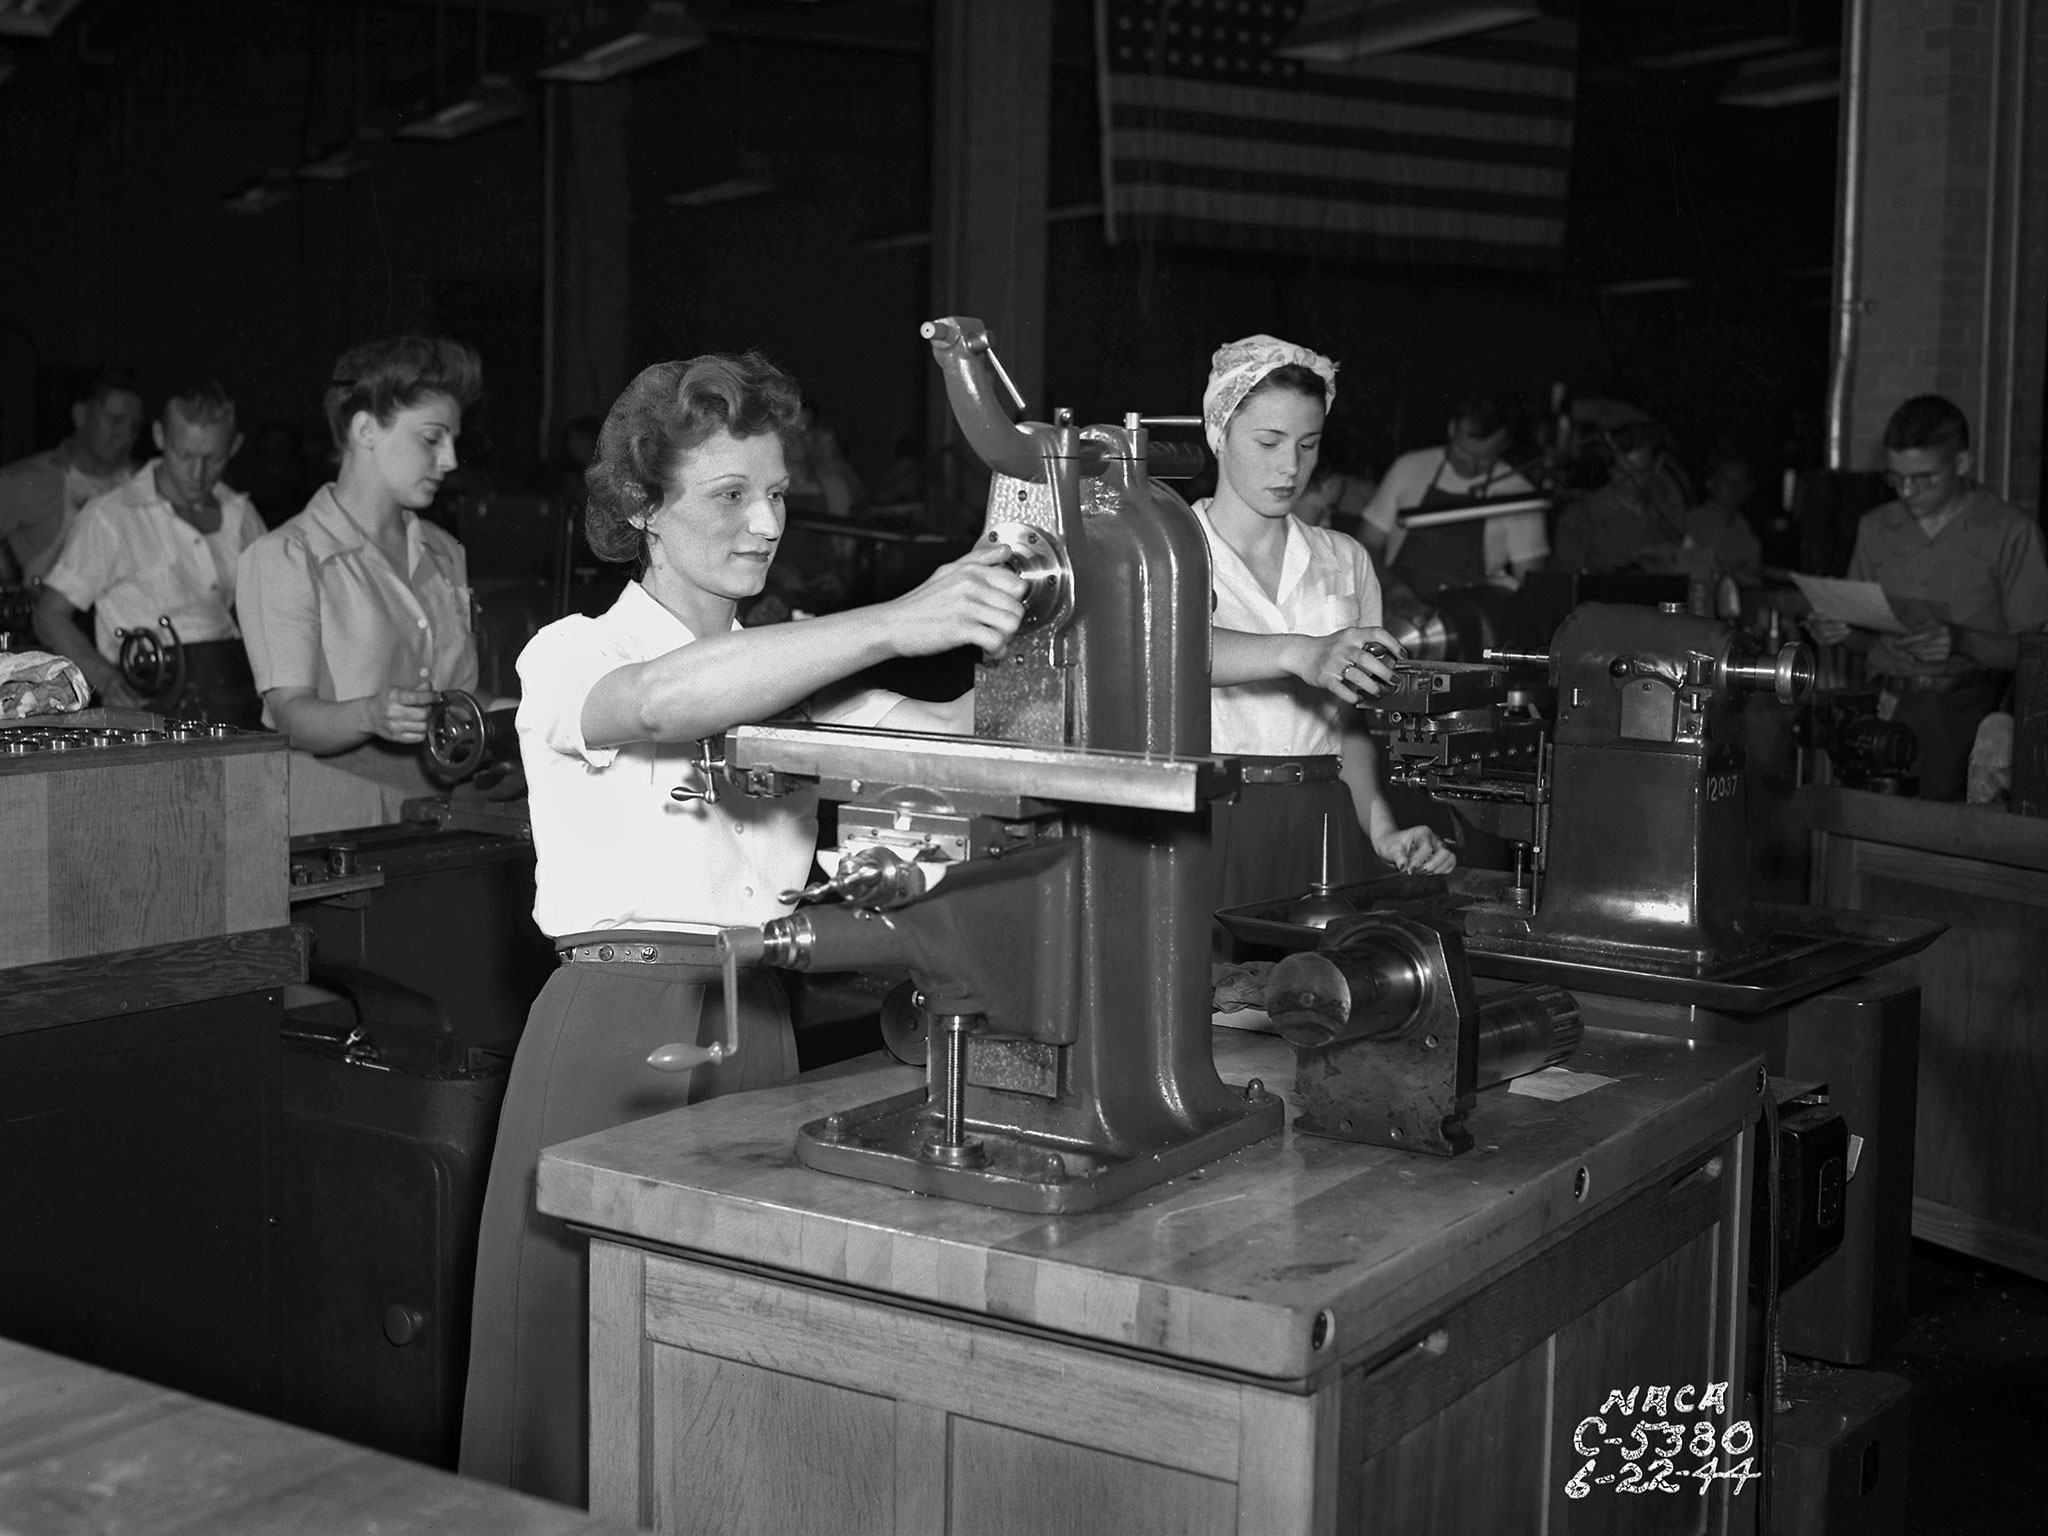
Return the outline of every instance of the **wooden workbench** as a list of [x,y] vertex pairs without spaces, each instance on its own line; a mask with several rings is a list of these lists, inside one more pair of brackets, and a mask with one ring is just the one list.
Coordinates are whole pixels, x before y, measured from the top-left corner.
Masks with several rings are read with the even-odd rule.
[[170,1536],[174,1533],[324,1536],[622,1536],[627,1527],[200,1399],[0,1339],[0,1531],[31,1536]]
[[[1745,1238],[1761,1061],[1746,1049],[1590,1031],[1573,1068],[1614,1080],[1563,1103],[1488,1091],[1472,1121],[1479,1148],[1445,1160],[1285,1133],[1103,1212],[1046,1219],[918,1196],[800,1168],[791,1146],[799,1123],[915,1086],[918,1074],[875,1057],[855,1069],[663,1115],[550,1149],[539,1168],[540,1208],[591,1229],[592,1509],[669,1531],[716,1532],[1424,1532],[1753,1530],[1756,1491],[1676,1469],[1681,1495],[1617,1496],[1618,1452],[1587,1470],[1572,1437],[1614,1389],[1733,1382],[1715,1430],[1734,1435],[1755,1416],[1743,1390]],[[1292,1051],[1275,1038],[1218,1032],[1223,1077],[1292,1091]],[[1636,1420],[1607,1411],[1616,1446]]]
[[2048,1161],[2048,1122],[2039,1111],[2048,1094],[2048,987],[2044,987],[2043,935],[2048,935],[2048,820],[1987,807],[1931,802],[1818,786],[1802,790],[1797,809],[1817,835],[1813,896],[1817,904],[1942,921],[1950,930],[1920,955],[1890,968],[1922,989],[1913,1225],[1914,1235],[2048,1280],[2048,1189],[2039,1172]]

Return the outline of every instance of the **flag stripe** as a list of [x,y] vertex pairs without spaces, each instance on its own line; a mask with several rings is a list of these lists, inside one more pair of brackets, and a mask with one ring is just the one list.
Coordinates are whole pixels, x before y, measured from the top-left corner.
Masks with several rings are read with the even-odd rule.
[[1139,214],[1163,214],[1290,230],[1314,229],[1410,238],[1456,239],[1463,232],[1494,245],[1523,245],[1555,240],[1561,233],[1561,220],[1529,216],[1475,214],[1462,209],[1317,200],[1264,193],[1145,184],[1131,187],[1127,210]]
[[1444,150],[1435,155],[1413,153],[1406,144],[1362,150],[1311,139],[1234,138],[1211,133],[1163,131],[1135,128],[1117,134],[1117,161],[1128,164],[1159,162],[1157,174],[1172,178],[1165,161],[1187,166],[1306,173],[1393,184],[1472,188],[1483,191],[1520,190],[1561,202],[1569,188],[1565,157],[1542,161],[1518,157],[1512,164]]
[[1523,242],[1495,244],[1462,236],[1452,239],[1433,239],[1415,236],[1379,239],[1348,230],[1280,229],[1192,217],[1147,215],[1140,220],[1147,233],[1161,240],[1190,246],[1249,252],[1283,251],[1290,255],[1372,259],[1434,267],[1484,268],[1488,270],[1547,271],[1555,265],[1555,253],[1545,245]]
[[1431,186],[1412,182],[1333,176],[1263,167],[1239,167],[1119,157],[1111,163],[1119,180],[1133,186],[1152,184],[1214,192],[1262,193],[1309,202],[1327,201],[1338,208],[1354,204],[1457,210],[1551,219],[1560,213],[1560,200],[1554,195],[1466,186]]
[[[1384,128],[1353,121],[1334,123],[1274,117],[1243,117],[1182,107],[1178,108],[1113,102],[1109,121],[1120,142],[1128,135],[1158,131],[1225,142],[1236,140],[1430,158],[1466,160],[1561,171],[1570,165],[1569,136],[1547,143],[1534,134],[1512,133],[1514,125],[1433,116],[1429,121],[1390,122]],[[1511,137],[1493,139],[1480,136],[1487,128],[1510,131]]]

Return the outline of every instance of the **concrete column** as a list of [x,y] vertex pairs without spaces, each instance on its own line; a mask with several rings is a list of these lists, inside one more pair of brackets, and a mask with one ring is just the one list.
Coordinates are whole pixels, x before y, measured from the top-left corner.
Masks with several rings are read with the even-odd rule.
[[[937,0],[934,15],[931,315],[971,315],[985,320],[995,350],[1027,401],[1031,419],[1048,419],[1052,405],[1042,398],[1045,344],[1047,179],[1052,0]],[[955,440],[936,369],[930,369],[928,397],[934,446]]]
[[628,356],[631,224],[628,126],[629,80],[565,86],[559,92],[560,174],[553,203],[558,245],[556,308],[554,426],[578,415],[602,416],[635,371]]
[[2044,367],[2048,362],[2048,88],[2048,15],[2034,15],[2036,0],[1868,0],[1867,90],[1861,137],[1861,321],[1849,379],[1846,468],[1882,467],[1881,429],[1896,404],[1915,393],[1940,392],[1955,400],[1971,418],[1983,480],[1996,494],[2025,507],[2037,505],[2041,481]]

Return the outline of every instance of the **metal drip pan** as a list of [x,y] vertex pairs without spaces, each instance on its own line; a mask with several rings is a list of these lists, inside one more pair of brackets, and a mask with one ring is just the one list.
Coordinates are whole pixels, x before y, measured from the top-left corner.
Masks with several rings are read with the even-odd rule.
[[[1483,931],[1511,911],[1492,903],[1505,881],[1469,881],[1461,878],[1393,876],[1339,888],[1336,894],[1363,910],[1447,917],[1465,937],[1465,953],[1475,975],[1648,1001],[1696,1006],[1732,1014],[1760,1013],[1777,1008],[1926,949],[1946,928],[1938,922],[1829,908],[1759,904],[1767,935],[1744,954],[1694,970],[1675,959],[1667,968],[1646,962],[1642,955],[1604,954],[1588,946],[1557,947],[1538,938]],[[1323,937],[1321,930],[1287,922],[1284,916],[1298,897],[1218,911],[1217,918],[1239,940],[1289,951],[1314,949]],[[1472,924],[1473,908],[1484,908],[1484,921]]]

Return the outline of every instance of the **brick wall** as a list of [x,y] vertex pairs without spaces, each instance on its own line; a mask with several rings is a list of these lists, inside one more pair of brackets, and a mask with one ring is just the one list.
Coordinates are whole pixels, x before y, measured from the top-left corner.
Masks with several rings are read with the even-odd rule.
[[1864,137],[1861,296],[1866,305],[1850,382],[1848,450],[1851,467],[1879,467],[1881,428],[1899,400],[1931,390],[1950,395],[1971,416],[1987,481],[2008,498],[2031,508],[2038,500],[2041,460],[2044,287],[2048,287],[2048,215],[2040,208],[2048,98],[2039,61],[2048,59],[2048,19],[2031,17],[2032,0],[1871,0]]

